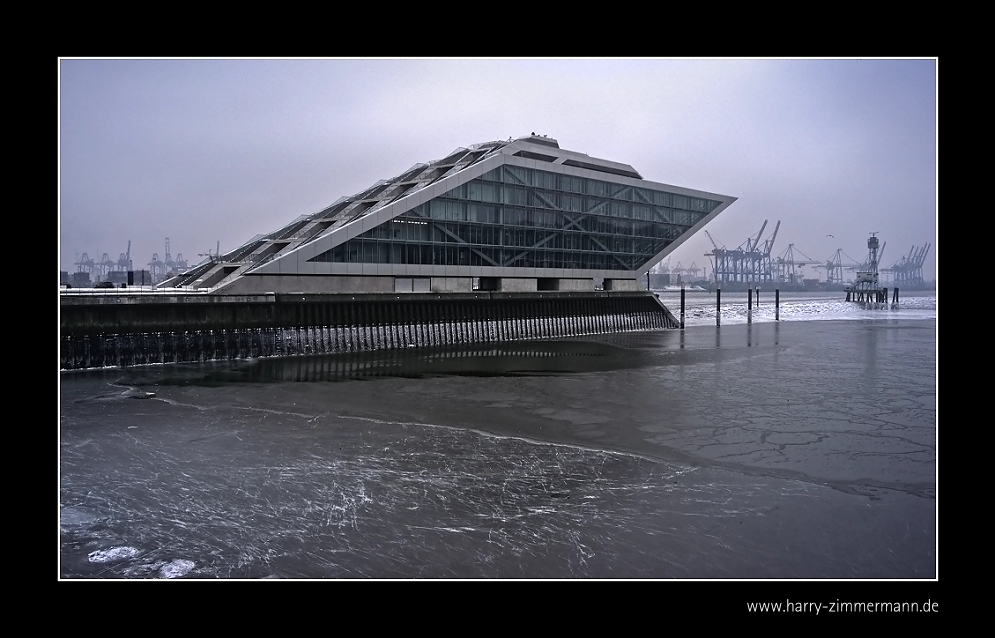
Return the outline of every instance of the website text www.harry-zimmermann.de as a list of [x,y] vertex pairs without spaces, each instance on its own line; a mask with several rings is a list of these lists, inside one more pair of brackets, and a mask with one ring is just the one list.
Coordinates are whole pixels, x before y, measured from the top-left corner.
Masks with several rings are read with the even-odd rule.
[[827,613],[907,613],[938,612],[938,603],[928,600],[922,603],[916,602],[855,602],[845,601],[815,602],[798,602],[789,600],[782,602],[755,602],[747,603],[747,612],[776,613]]

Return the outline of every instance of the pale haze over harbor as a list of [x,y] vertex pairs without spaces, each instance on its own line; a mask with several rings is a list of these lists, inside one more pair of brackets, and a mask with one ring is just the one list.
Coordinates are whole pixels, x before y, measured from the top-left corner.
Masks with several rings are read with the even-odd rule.
[[[925,280],[936,279],[937,229],[937,61],[933,59],[820,60],[764,59],[495,59],[313,60],[63,59],[59,61],[60,113],[60,270],[75,272],[78,256],[118,258],[130,242],[134,267],[145,267],[155,252],[163,259],[168,236],[173,257],[180,253],[192,266],[219,243],[223,252],[410,168],[472,144],[534,133],[556,138],[562,148],[632,165],[647,180],[735,196],[739,199],[705,228],[726,248],[736,248],[769,220],[764,239],[782,222],[772,253],[780,254],[791,244],[809,258],[825,261],[840,248],[852,259],[864,258],[868,233],[876,231],[887,246],[882,265],[889,266],[915,246],[932,244],[922,270]],[[706,267],[712,245],[700,232],[674,251],[670,265]]]

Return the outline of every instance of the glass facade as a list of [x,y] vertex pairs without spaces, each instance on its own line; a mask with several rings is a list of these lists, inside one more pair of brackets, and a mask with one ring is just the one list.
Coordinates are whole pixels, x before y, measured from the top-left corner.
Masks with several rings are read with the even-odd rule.
[[503,165],[311,259],[324,262],[608,270],[636,270],[721,204],[717,201],[606,181],[508,165]]

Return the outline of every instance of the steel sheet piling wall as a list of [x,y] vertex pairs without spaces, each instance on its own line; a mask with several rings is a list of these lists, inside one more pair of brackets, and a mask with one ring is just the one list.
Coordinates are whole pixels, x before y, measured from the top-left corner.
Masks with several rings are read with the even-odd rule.
[[76,369],[332,353],[550,338],[649,329],[675,328],[679,325],[657,299],[646,293],[539,293],[474,293],[424,296],[273,295],[264,300],[197,299],[163,302],[123,297],[63,301],[60,311],[60,358],[62,370]]

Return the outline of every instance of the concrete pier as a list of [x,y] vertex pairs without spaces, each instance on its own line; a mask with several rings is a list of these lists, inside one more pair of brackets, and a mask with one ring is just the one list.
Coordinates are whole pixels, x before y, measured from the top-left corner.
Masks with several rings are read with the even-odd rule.
[[148,295],[62,295],[60,307],[60,358],[62,370],[151,364],[362,351],[399,348],[497,342],[680,327],[674,315],[650,292],[606,292],[543,292],[521,293],[495,292],[402,294],[280,294],[233,296],[196,294]]

